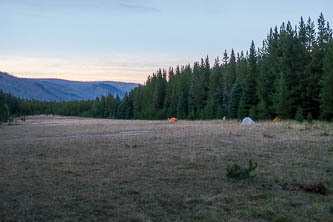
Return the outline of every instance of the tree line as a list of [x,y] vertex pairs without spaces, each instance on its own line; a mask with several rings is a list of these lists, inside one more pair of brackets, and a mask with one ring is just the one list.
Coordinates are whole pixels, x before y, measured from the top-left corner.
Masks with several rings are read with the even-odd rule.
[[317,21],[317,27],[310,17],[306,22],[301,18],[299,24],[294,28],[290,22],[284,23],[279,27],[272,28],[260,47],[256,48],[253,40],[248,51],[235,54],[233,49],[229,55],[226,50],[222,59],[217,58],[211,66],[208,56],[192,66],[188,65],[167,70],[159,70],[147,79],[145,85],[134,89],[128,96],[132,104],[133,118],[144,119],[160,119],[172,116],[188,119],[210,119],[226,117],[240,119],[247,116],[257,119],[269,119],[278,116],[285,119],[293,119],[298,111],[317,119],[321,118],[327,120],[333,119],[333,53],[332,30],[322,13]]
[[126,96],[121,100],[118,94],[114,99],[114,96],[110,94],[107,96],[98,97],[94,100],[78,101],[56,102],[50,102],[34,100],[21,99],[14,96],[9,93],[6,93],[0,90],[0,122],[5,122],[15,117],[29,115],[37,115],[44,114],[51,115],[74,116],[102,118],[125,119],[130,119],[133,115],[129,111],[127,107],[126,101]]
[[253,41],[248,51],[238,53],[225,51],[222,58],[216,57],[212,66],[208,56],[191,65],[179,66],[167,70],[161,69],[149,76],[145,84],[134,89],[121,99],[111,95],[88,101],[56,102],[44,102],[32,100],[22,100],[1,92],[0,98],[1,116],[39,114],[51,114],[109,118],[132,119],[165,119],[169,117],[177,117],[181,119],[219,119],[225,117],[232,119],[241,119],[246,116],[256,119],[271,119],[277,116],[283,119],[291,119],[295,118],[296,113],[316,119],[333,120],[333,49],[332,30],[322,13],[316,23],[309,18],[305,21],[301,18],[298,26],[292,26],[291,22],[284,23],[279,27],[272,28],[260,47],[256,47]]

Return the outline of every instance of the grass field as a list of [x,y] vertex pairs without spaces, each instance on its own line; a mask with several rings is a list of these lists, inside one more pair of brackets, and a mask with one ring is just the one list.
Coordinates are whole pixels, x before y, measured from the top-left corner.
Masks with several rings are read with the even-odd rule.
[[[37,116],[28,118],[25,122],[18,121],[8,125],[0,124],[0,221],[168,221],[333,221],[333,127],[332,123],[314,122],[313,124],[289,122],[261,122],[251,126],[241,126],[237,121],[179,121],[171,124],[166,121],[148,121],[114,120]],[[228,178],[226,174],[226,168],[235,164],[246,168],[250,159],[258,163],[255,178],[240,180]],[[318,194],[316,187],[321,183],[328,189],[324,194]]]

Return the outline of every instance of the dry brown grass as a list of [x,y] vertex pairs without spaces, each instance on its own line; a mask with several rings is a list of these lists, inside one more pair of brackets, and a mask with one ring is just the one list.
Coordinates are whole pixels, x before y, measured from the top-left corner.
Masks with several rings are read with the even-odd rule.
[[[173,123],[165,121],[140,121],[93,119],[38,116],[27,118],[27,122],[17,122],[11,125],[0,125],[0,221],[191,221],[333,221],[333,153],[330,149],[333,145],[333,125],[328,123],[315,122],[311,125],[292,122],[261,122],[253,126],[241,126],[237,121],[180,121]],[[250,158],[258,162],[255,180],[234,181],[226,177],[226,166],[236,163],[246,167]],[[327,195],[312,194],[295,189],[284,190],[283,186],[309,185],[323,183],[329,190]]]

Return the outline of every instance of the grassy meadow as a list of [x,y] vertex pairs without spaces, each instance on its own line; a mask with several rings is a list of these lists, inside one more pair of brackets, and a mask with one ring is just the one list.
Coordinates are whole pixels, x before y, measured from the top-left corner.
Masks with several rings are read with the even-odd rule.
[[[124,120],[96,119],[51,116],[29,116],[25,122],[18,120],[10,124],[0,124],[0,221],[160,221],[333,221],[333,124],[315,121],[311,124],[288,121],[274,122],[268,121],[249,126],[241,126],[240,122],[216,120],[210,121],[180,121],[173,123],[164,121]],[[258,166],[254,172],[255,178],[239,180],[227,177],[226,167],[237,165],[243,168],[248,166],[249,159],[257,162]]]

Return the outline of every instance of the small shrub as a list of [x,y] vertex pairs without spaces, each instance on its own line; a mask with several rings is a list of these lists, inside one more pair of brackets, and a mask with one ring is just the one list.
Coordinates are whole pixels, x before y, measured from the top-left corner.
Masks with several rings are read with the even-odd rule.
[[329,136],[329,132],[326,130],[322,132],[321,131],[320,136]]
[[311,112],[309,112],[307,116],[307,121],[308,123],[312,123],[313,119]]
[[15,117],[11,116],[8,118],[8,122],[12,123],[13,121],[14,123],[14,118]]
[[275,222],[289,222],[294,221],[294,219],[292,215],[277,215],[273,217],[272,221]]
[[274,135],[266,134],[268,133],[263,133],[263,137],[267,138],[271,138],[269,139],[274,138]]
[[318,194],[325,195],[327,194],[328,190],[322,183],[318,183],[320,184],[316,184],[310,185],[306,187],[305,187],[304,191],[307,192]]
[[333,204],[329,206],[329,210],[332,215],[333,215]]
[[226,176],[230,178],[237,179],[248,179],[248,178],[252,179],[257,175],[251,175],[251,174],[257,167],[257,162],[254,162],[253,164],[252,160],[249,160],[249,167],[247,168],[241,168],[239,165],[235,164],[232,167],[228,165],[226,169],[227,171],[227,172]]
[[298,106],[295,118],[297,120],[295,121],[302,122],[303,122],[303,111],[301,107],[299,106]]
[[272,207],[270,206],[264,205],[266,206],[255,206],[250,208],[250,211],[253,217],[257,218],[261,218],[272,221],[275,215],[275,213]]
[[326,195],[328,192],[328,188],[327,190],[326,186],[321,183],[309,185],[297,184],[291,184],[285,183],[282,185],[282,189],[286,191],[302,191],[304,192],[317,194]]
[[252,106],[249,111],[249,117],[255,120],[257,119],[256,110],[255,106]]
[[328,149],[329,152],[333,152],[333,147],[331,147],[329,148]]
[[7,104],[0,104],[0,122],[7,122],[9,117],[9,109]]

